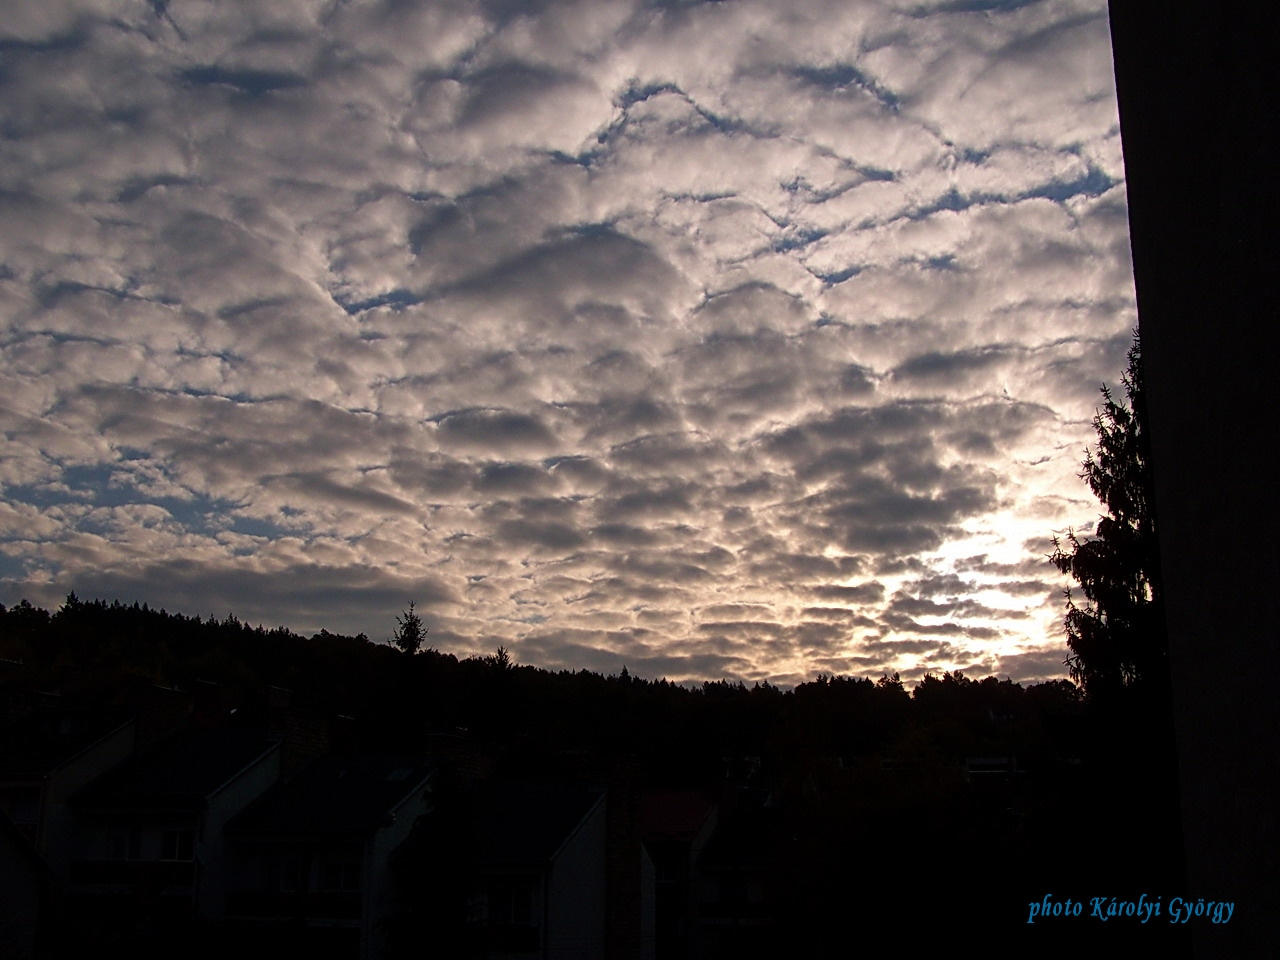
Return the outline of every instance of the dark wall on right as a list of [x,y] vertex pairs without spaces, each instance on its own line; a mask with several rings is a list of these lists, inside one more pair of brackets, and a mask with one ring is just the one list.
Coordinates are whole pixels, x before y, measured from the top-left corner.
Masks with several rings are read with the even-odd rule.
[[1276,955],[1280,934],[1280,529],[1277,510],[1280,395],[1280,251],[1277,247],[1280,155],[1275,146],[1280,16],[1272,5],[1151,0],[1112,0],[1110,10],[1153,455],[1176,706],[1180,782],[1190,897],[1236,901],[1235,915],[1227,925],[1197,927],[1196,957]]

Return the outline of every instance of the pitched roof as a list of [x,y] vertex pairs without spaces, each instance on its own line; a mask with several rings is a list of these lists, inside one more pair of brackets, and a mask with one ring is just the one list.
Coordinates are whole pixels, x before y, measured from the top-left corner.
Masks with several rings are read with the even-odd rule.
[[279,749],[279,742],[268,738],[263,731],[249,729],[191,730],[164,741],[145,753],[135,755],[79,791],[72,801],[79,805],[101,807],[132,807],[198,809],[238,776],[271,752]]
[[491,785],[477,800],[472,809],[471,823],[474,831],[476,862],[483,866],[549,863],[605,797],[604,789],[569,783],[501,783]]
[[642,836],[648,839],[691,841],[698,835],[715,808],[715,802],[700,790],[646,790],[640,797],[639,826]]
[[42,775],[51,772],[106,738],[132,721],[132,712],[120,707],[95,707],[82,709],[60,709],[38,712],[0,731],[0,775]]
[[435,771],[434,765],[418,757],[398,755],[337,755],[323,758],[302,771],[290,781],[276,785],[228,823],[228,830],[243,833],[300,834],[323,832],[367,832],[390,823],[398,809],[424,787]]

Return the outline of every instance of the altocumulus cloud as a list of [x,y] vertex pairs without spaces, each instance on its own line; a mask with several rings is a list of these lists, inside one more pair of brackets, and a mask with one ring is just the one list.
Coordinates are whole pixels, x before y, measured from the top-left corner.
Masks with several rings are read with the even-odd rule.
[[415,598],[439,645],[463,654],[504,645],[530,663],[671,675],[797,681],[817,670],[864,673],[961,667],[1029,679],[1062,675],[1058,582],[1045,568],[1045,533],[1094,518],[1076,475],[1098,385],[1117,376],[1135,317],[1108,31],[1103,0],[1016,3],[549,0],[545,2],[84,2],[21,5],[0,23],[0,307],[2,311],[0,569],[5,599],[56,604],[67,589],[288,626],[389,634],[395,612]]

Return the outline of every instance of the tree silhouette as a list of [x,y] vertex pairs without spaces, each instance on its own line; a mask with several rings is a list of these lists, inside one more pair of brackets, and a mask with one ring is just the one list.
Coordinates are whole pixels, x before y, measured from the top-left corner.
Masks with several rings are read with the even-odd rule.
[[1127,400],[1119,402],[1104,385],[1103,405],[1093,421],[1099,438],[1096,451],[1087,451],[1081,476],[1109,512],[1099,520],[1095,536],[1082,540],[1069,530],[1065,543],[1054,537],[1051,563],[1077,581],[1087,601],[1079,607],[1068,588],[1065,624],[1071,655],[1066,662],[1072,676],[1092,699],[1148,680],[1162,682],[1167,678],[1167,646],[1160,584],[1158,551],[1140,344],[1136,335],[1128,355],[1128,368],[1122,378]]
[[409,601],[406,612],[397,616],[397,629],[393,639],[396,646],[406,654],[412,655],[418,652],[424,641],[428,631],[423,625],[421,618],[416,614],[414,601]]

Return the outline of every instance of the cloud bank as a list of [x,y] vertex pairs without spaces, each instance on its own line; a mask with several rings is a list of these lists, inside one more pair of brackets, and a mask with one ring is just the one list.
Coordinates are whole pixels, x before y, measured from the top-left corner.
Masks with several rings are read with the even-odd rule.
[[522,662],[687,678],[804,679],[818,671],[869,674],[962,668],[1026,679],[1062,676],[1061,581],[1045,562],[1051,530],[1087,528],[1099,511],[1076,476],[1100,383],[1117,380],[1135,318],[1121,154],[1104,2],[503,2],[168,2],[29,5],[0,25],[0,316],[1,320],[0,584],[6,597],[55,604],[68,590],[295,627],[388,635],[407,600],[416,600],[437,646],[463,655],[505,645]]

